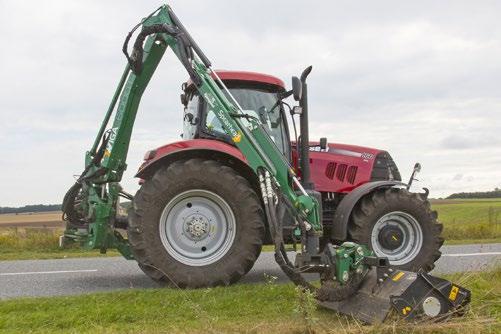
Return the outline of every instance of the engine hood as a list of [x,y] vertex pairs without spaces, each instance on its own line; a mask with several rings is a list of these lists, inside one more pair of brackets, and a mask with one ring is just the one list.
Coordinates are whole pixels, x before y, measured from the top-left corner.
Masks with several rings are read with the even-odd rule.
[[329,143],[327,148],[325,150],[321,150],[319,146],[312,146],[314,145],[318,145],[318,143],[312,143],[310,150],[314,156],[316,152],[317,153],[326,153],[338,156],[357,158],[367,161],[372,160],[380,153],[385,151],[378,149],[360,146],[338,143]]
[[400,175],[396,166],[388,152],[384,150],[354,145],[338,143],[330,143],[326,149],[322,150],[317,145],[318,143],[311,142],[310,157],[311,177],[318,191],[325,192],[346,193],[363,184],[370,181],[385,180],[400,180]]

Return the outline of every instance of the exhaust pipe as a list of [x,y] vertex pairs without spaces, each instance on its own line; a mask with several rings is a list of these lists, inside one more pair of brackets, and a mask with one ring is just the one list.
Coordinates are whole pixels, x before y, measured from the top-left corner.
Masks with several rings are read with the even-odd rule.
[[308,66],[301,74],[300,79],[302,86],[302,91],[301,98],[299,104],[302,110],[300,117],[300,146],[298,149],[300,156],[301,182],[304,188],[308,190],[314,190],[314,185],[311,180],[310,168],[309,149],[309,132],[308,109],[308,100],[307,85],[306,80],[308,76],[312,70],[312,66]]

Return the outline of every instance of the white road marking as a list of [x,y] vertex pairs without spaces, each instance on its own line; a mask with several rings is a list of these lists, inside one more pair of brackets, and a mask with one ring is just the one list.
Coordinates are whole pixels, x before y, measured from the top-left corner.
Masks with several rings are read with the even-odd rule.
[[[0,276],[9,276],[30,275],[56,274],[78,273],[95,272],[99,269],[83,269],[81,270],[71,270],[49,271],[25,272],[0,273]],[[462,257],[483,256],[492,256],[501,255],[501,252],[478,252],[476,253],[458,253],[442,254],[442,257]]]
[[501,255],[501,252],[481,252],[477,253],[467,253],[449,254],[442,254],[442,257],[459,257],[478,256],[484,256]]
[[0,276],[7,276],[26,275],[49,274],[58,274],[73,273],[92,272],[96,272],[99,270],[95,269],[89,269],[85,270],[74,270],[54,271],[49,271],[29,272],[24,272],[4,273],[0,273]]

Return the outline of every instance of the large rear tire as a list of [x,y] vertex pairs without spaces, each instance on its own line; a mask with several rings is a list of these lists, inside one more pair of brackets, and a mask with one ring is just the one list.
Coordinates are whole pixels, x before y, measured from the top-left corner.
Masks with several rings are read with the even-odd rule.
[[349,236],[352,241],[367,245],[374,251],[377,256],[386,257],[390,260],[390,264],[402,270],[417,271],[421,269],[427,272],[433,270],[435,261],[439,259],[441,255],[440,248],[445,240],[441,236],[443,226],[437,220],[437,213],[431,210],[429,201],[423,196],[415,193],[411,193],[404,189],[389,188],[385,190],[377,190],[363,197],[354,209],[349,226]]
[[134,197],[133,206],[129,213],[129,222],[128,235],[133,253],[141,269],[149,276],[156,281],[183,288],[197,288],[231,284],[237,281],[251,269],[261,250],[265,229],[263,212],[260,201],[248,181],[239,175],[231,168],[213,160],[191,159],[184,161],[179,161],[159,169],[152,178],[146,181]]

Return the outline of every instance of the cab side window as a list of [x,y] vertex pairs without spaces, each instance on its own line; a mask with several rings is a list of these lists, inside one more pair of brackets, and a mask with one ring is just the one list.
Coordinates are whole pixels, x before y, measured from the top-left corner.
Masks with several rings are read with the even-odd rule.
[[198,123],[200,118],[199,113],[200,98],[198,93],[192,93],[188,98],[188,102],[184,110],[183,127],[183,139],[187,140],[195,138]]

